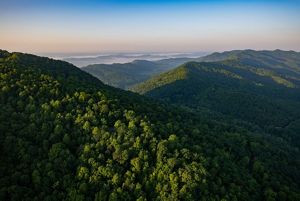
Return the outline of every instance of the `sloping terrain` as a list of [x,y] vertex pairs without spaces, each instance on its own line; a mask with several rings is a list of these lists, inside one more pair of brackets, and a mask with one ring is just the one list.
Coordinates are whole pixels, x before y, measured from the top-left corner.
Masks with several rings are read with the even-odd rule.
[[286,139],[225,122],[210,120],[195,112],[189,112],[160,103],[138,95],[113,88],[105,85],[98,80],[68,63],[26,54],[0,51],[0,200],[170,200],[300,200],[299,149]]
[[167,71],[179,65],[191,60],[190,58],[170,58],[172,59],[167,59],[155,61],[137,60],[129,63],[121,64],[118,63],[114,64],[95,64],[84,67],[81,69],[98,78],[100,80],[106,84],[123,89],[128,89],[134,85],[138,83],[142,82],[148,79],[154,75]]
[[237,58],[244,64],[255,66],[261,66],[268,69],[276,69],[276,71],[293,77],[294,72],[300,74],[299,57],[299,53],[291,51],[283,51],[279,50],[271,51],[238,50],[219,53],[214,53],[203,57],[195,58],[173,58],[154,61],[138,60],[128,63],[122,64],[118,63],[112,64],[91,64],[81,69],[93,75],[106,84],[123,89],[127,89],[131,88],[135,85],[145,81],[154,76],[172,69],[187,62],[195,61],[198,62],[211,62],[227,60],[231,60]]
[[[257,58],[256,56],[262,53],[250,51],[235,53],[235,51],[231,54],[217,55],[218,59],[223,58],[229,58],[220,62],[193,62],[187,63],[175,69],[157,76],[145,82],[134,87],[132,90],[151,97],[156,98],[179,105],[187,107],[193,110],[200,110],[204,108],[231,117],[252,123],[269,132],[284,136],[290,138],[286,133],[292,132],[293,140],[299,144],[299,130],[294,126],[291,131],[290,126],[298,123],[300,118],[300,82],[299,66],[300,62],[297,56],[300,53],[278,51],[268,52]],[[264,58],[266,57],[274,59],[272,61]]]
[[232,60],[238,59],[241,63],[253,66],[267,68],[275,69],[284,74],[288,74],[292,72],[295,73],[295,72],[299,73],[300,69],[300,52],[290,51],[285,51],[279,50],[269,51],[239,50],[232,51],[228,51],[220,53],[214,53],[200,58],[196,61],[204,61],[211,62],[215,61]]

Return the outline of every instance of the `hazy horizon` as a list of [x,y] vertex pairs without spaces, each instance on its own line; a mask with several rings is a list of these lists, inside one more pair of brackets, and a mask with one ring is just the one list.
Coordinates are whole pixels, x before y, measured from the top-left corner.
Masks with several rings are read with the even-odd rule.
[[216,52],[239,49],[270,50],[278,49],[300,51],[300,12],[300,2],[287,0],[248,1],[234,0],[226,1],[222,0],[204,1],[186,0],[145,1],[141,2],[133,0],[91,1],[38,1],[13,0],[5,2],[0,2],[0,49],[33,53],[42,55],[59,54],[70,54],[68,55],[129,52],[189,52]]

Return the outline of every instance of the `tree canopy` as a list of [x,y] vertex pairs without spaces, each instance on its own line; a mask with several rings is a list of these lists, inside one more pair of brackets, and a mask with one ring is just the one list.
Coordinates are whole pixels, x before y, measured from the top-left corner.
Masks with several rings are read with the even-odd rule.
[[236,124],[210,119],[197,112],[186,110],[149,99],[130,92],[122,91],[105,85],[93,77],[68,63],[26,54],[0,51],[0,200],[207,200],[300,200],[299,149],[291,144],[286,139],[253,129],[250,125]]

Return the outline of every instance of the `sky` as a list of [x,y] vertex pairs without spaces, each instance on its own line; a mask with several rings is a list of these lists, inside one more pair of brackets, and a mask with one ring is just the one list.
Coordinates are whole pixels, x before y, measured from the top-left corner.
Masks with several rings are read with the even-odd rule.
[[171,52],[222,51],[236,49],[279,49],[300,51],[300,0],[254,0],[250,1],[232,0],[166,0],[162,1],[154,0],[71,0],[42,0],[0,0],[0,49],[33,53],[81,53],[104,52]]

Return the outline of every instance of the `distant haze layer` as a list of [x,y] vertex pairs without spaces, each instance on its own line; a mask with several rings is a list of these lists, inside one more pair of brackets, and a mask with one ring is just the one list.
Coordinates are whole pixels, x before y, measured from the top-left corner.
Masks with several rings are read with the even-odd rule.
[[135,60],[145,60],[152,61],[164,59],[175,58],[195,58],[206,55],[209,53],[202,52],[198,52],[196,53],[119,53],[101,54],[96,56],[90,55],[83,55],[75,56],[63,57],[62,59],[73,64],[78,67],[81,67],[86,66],[92,64],[107,64],[120,63],[124,63],[131,62]]

